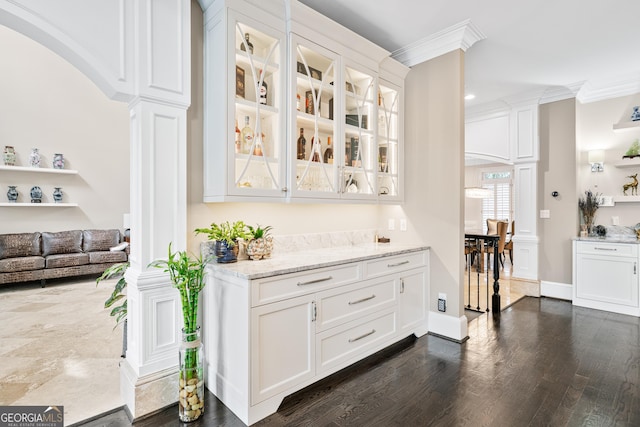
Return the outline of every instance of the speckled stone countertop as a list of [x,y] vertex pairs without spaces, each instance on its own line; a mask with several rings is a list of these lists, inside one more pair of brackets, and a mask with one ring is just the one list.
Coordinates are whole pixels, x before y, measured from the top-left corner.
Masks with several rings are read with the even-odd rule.
[[364,243],[355,245],[313,249],[293,252],[275,253],[272,258],[261,260],[241,260],[235,263],[226,264],[210,263],[209,267],[215,272],[250,280],[297,272],[361,261],[421,251],[430,247],[422,245],[404,245],[389,243]]
[[619,236],[612,236],[610,237],[606,237],[602,238],[598,237],[574,237],[573,240],[580,241],[588,242],[607,243],[615,243],[636,244],[640,244],[640,240],[635,237]]

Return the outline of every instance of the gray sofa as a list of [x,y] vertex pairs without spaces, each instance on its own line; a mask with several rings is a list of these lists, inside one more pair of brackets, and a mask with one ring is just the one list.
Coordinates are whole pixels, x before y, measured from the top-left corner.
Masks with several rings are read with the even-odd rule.
[[0,285],[4,284],[35,281],[41,281],[43,288],[47,279],[94,274],[100,274],[107,268],[116,263],[127,261],[128,255],[124,250],[116,251],[109,250],[121,243],[121,236],[119,230],[77,230],[57,232],[43,232],[8,234],[0,234]]

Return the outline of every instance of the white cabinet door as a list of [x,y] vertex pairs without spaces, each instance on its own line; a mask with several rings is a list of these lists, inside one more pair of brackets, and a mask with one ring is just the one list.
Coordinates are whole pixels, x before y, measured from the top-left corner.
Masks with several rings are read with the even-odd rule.
[[637,258],[631,257],[607,256],[584,253],[577,253],[577,281],[576,296],[582,299],[634,307],[639,307],[638,290],[638,271]]
[[251,371],[251,401],[253,405],[288,389],[315,376],[315,303],[313,294],[258,307],[251,310]]
[[428,310],[428,298],[427,275],[426,270],[422,269],[406,273],[401,274],[399,281],[399,288],[400,296],[399,300],[400,308],[400,330],[412,330],[422,323],[426,323],[426,318]]

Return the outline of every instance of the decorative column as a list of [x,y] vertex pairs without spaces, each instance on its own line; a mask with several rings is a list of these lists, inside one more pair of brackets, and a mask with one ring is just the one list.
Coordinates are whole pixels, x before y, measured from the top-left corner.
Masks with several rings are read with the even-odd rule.
[[186,249],[186,165],[186,111],[190,103],[190,2],[178,0],[141,0],[136,3],[134,28],[135,96],[130,104],[131,166],[131,198],[130,202],[131,224],[131,265],[126,274],[128,306],[128,341],[126,358],[121,365],[121,394],[131,417],[135,419],[176,402],[178,386],[178,352],[182,322],[179,295],[162,270],[146,268],[150,262],[159,258],[166,258],[169,242],[174,250]]

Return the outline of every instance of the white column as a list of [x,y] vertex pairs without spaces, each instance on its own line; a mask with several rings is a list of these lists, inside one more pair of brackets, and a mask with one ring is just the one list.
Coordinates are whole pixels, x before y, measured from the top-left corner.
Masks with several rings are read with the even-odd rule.
[[518,164],[514,165],[514,193],[516,197],[514,205],[515,233],[513,237],[514,247],[512,277],[530,280],[538,280],[538,263],[539,241],[537,233],[537,162]]
[[131,242],[130,267],[127,271],[128,327],[128,345],[126,358],[121,365],[121,394],[131,416],[135,419],[176,402],[178,389],[177,383],[178,351],[182,321],[179,295],[162,270],[146,267],[155,259],[166,258],[169,242],[174,250],[186,249],[186,191],[186,143],[186,111],[190,102],[190,2],[179,0],[141,0],[136,3],[135,24],[135,99],[130,103],[131,175]]

